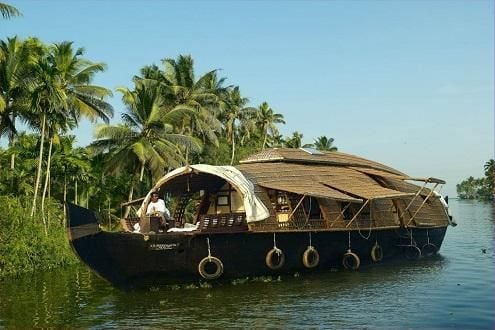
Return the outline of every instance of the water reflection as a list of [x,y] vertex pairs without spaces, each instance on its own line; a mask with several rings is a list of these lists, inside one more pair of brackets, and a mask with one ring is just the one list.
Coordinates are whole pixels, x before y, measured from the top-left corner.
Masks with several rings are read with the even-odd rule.
[[[449,230],[440,255],[427,259],[382,265],[357,272],[333,271],[318,274],[272,278],[243,279],[211,286],[168,286],[128,292],[119,292],[82,266],[69,269],[33,274],[16,279],[6,279],[0,283],[0,327],[55,327],[59,326],[120,328],[124,327],[205,328],[235,327],[248,328],[306,328],[310,327],[365,328],[397,327],[401,328],[442,327],[492,328],[494,317],[493,307],[494,301],[493,208],[491,204],[452,203],[459,225]],[[482,253],[482,248],[488,249],[487,253]]]

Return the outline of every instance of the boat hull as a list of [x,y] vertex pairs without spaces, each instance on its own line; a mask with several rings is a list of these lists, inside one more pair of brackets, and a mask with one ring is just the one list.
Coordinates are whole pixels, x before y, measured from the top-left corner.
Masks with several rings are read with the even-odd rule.
[[[168,284],[194,282],[203,279],[198,269],[200,262],[206,257],[211,256],[219,259],[223,266],[223,272],[219,279],[229,279],[250,276],[289,274],[296,272],[309,272],[343,268],[343,256],[350,250],[359,257],[361,267],[377,263],[371,256],[371,251],[377,242],[384,253],[380,263],[397,258],[416,258],[421,256],[418,251],[427,254],[437,253],[445,236],[446,227],[428,228],[398,228],[367,231],[327,231],[269,232],[212,233],[196,232],[164,233],[146,235],[124,232],[109,232],[86,229],[97,220],[91,211],[75,206],[69,206],[69,236],[72,247],[81,260],[102,277],[118,287],[130,287],[151,284]],[[266,260],[267,253],[275,246],[284,253],[285,262],[278,270],[269,269]],[[319,252],[319,262],[315,267],[310,269],[305,266],[303,260],[304,253],[310,244]],[[87,228],[79,233],[82,228]]]

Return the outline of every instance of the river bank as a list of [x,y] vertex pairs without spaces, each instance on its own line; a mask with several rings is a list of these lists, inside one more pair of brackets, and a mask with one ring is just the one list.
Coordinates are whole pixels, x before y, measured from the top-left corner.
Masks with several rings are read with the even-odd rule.
[[0,278],[8,276],[21,276],[25,274],[77,264],[78,260],[72,252],[65,234],[63,211],[62,205],[52,200],[47,201],[45,217],[46,229],[40,214],[36,213],[34,217],[30,217],[28,203],[18,198],[4,196],[0,196]]

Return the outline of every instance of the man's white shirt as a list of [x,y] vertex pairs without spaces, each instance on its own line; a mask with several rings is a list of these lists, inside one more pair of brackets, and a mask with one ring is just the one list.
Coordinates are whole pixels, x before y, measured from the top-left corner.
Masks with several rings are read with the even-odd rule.
[[165,200],[159,199],[155,202],[150,202],[148,205],[146,215],[150,215],[159,212],[167,217],[171,216],[169,211],[166,207],[164,201]]

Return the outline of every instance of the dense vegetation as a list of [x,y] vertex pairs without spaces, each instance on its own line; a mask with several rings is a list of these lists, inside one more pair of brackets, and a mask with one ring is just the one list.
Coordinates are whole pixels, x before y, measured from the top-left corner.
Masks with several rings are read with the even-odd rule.
[[76,263],[77,259],[66,243],[65,232],[63,224],[63,216],[60,203],[49,202],[46,207],[46,211],[49,215],[50,220],[46,225],[49,235],[44,235],[44,228],[43,223],[32,218],[26,210],[29,206],[22,199],[5,196],[0,196],[0,224],[2,229],[0,231],[0,277],[38,269],[49,269]]
[[[115,111],[107,100],[114,94],[109,88],[92,84],[94,77],[105,70],[107,65],[84,58],[84,49],[74,47],[72,42],[64,41],[48,45],[36,38],[21,39],[15,36],[0,41],[0,141],[6,144],[5,148],[0,147],[0,228],[0,274],[69,263],[68,246],[63,238],[64,212],[62,202],[68,201],[100,211],[107,226],[112,227],[127,210],[121,210],[120,203],[144,194],[155,180],[172,169],[190,163],[232,164],[249,154],[273,146],[301,147],[303,135],[297,132],[285,138],[280,135],[278,125],[285,124],[284,116],[276,111],[266,102],[256,106],[251,105],[238,86],[226,84],[226,78],[218,76],[218,70],[213,70],[201,75],[196,75],[193,58],[189,55],[180,55],[176,59],[164,58],[159,65],[144,65],[132,79],[133,87],[116,89],[126,108],[117,110],[121,113],[121,122],[114,125],[108,124]],[[84,118],[96,123],[95,140],[85,147],[77,147],[76,137],[69,134]],[[336,150],[333,139],[322,136],[314,140],[314,147],[323,150]],[[19,10],[0,2],[0,13],[5,19],[20,16]]]
[[460,183],[456,185],[458,197],[462,199],[481,200],[494,200],[495,190],[494,184],[495,178],[495,160],[491,159],[485,163],[484,167],[485,173],[485,177],[479,178],[470,177]]

